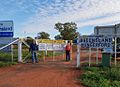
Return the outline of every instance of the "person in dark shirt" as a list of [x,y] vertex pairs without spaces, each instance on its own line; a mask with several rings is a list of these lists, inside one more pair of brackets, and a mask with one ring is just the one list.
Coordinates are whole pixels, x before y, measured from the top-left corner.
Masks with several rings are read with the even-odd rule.
[[38,63],[37,52],[38,48],[38,44],[37,46],[36,41],[32,40],[34,41],[30,44],[30,49],[29,49],[32,55],[32,63]]

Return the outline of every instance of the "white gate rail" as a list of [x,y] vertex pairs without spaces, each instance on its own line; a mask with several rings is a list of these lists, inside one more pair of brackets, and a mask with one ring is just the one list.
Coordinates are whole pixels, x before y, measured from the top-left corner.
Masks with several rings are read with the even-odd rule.
[[19,39],[16,40],[0,48],[0,50],[1,50],[13,44],[14,43],[19,41]]

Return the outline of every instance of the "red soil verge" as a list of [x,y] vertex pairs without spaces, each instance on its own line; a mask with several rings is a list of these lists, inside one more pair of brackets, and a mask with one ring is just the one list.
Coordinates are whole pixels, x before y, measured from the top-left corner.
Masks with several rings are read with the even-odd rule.
[[77,78],[80,74],[81,71],[80,70],[76,70],[76,66],[75,55],[73,55],[73,60],[69,62],[65,62],[61,56],[55,58],[55,61],[52,61],[52,57],[51,60],[47,60],[47,58],[45,62],[39,62],[39,64],[33,64],[29,63],[25,64],[21,64],[15,65],[10,67],[0,68],[0,87],[83,87],[79,82],[77,79]]

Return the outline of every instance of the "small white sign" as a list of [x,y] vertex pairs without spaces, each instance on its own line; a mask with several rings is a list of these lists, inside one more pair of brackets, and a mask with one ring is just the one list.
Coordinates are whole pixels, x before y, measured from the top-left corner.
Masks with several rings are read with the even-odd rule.
[[54,50],[64,50],[65,48],[65,44],[54,44],[53,46]]
[[46,44],[44,43],[39,43],[38,47],[39,51],[43,51],[46,50]]
[[108,53],[113,53],[113,49],[111,48],[105,48],[104,47],[103,52]]
[[46,49],[49,50],[53,50],[53,44],[51,43],[46,43]]
[[67,44],[58,44],[46,43],[39,43],[39,51],[43,51],[48,50],[48,51],[61,50],[65,50],[65,45]]

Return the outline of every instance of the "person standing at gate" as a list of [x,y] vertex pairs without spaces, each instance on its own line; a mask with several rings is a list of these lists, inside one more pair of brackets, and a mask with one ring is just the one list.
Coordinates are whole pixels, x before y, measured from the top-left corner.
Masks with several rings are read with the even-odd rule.
[[65,46],[66,54],[66,61],[70,61],[70,56],[71,46],[70,41],[68,41],[66,47]]
[[38,59],[37,55],[38,45],[37,45],[35,40],[34,39],[30,45],[30,49],[29,49],[32,55],[32,63],[38,63]]

